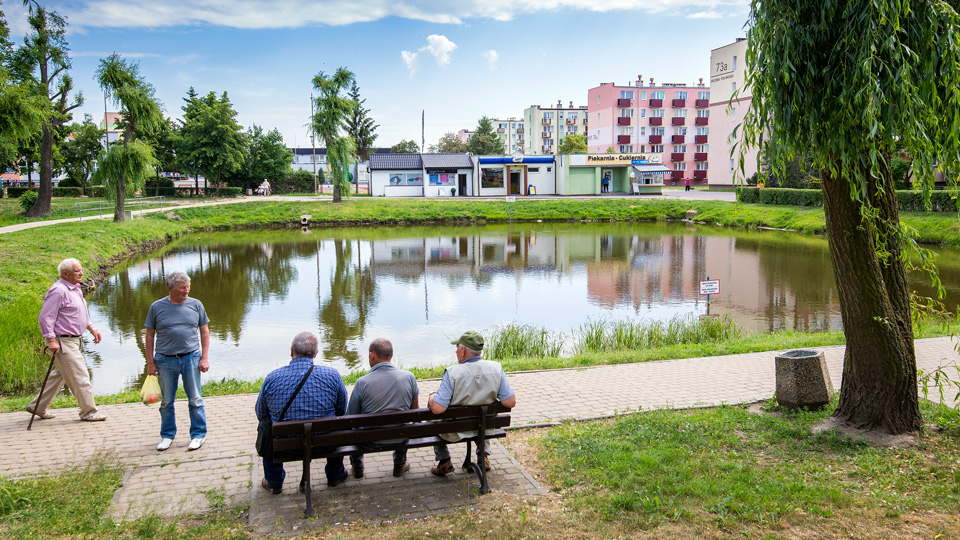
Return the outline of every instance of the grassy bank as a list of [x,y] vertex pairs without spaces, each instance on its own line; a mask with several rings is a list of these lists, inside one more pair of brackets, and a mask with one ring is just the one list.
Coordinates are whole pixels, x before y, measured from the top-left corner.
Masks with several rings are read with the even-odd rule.
[[[811,426],[830,415],[831,408],[819,412],[784,413],[767,406],[768,411],[738,407],[680,411],[652,411],[603,421],[567,424],[550,429],[511,432],[504,442],[521,465],[549,492],[537,497],[491,493],[467,509],[414,520],[400,519],[379,523],[354,522],[312,531],[306,526],[299,537],[311,539],[371,539],[446,538],[490,540],[524,538],[577,539],[581,538],[728,539],[860,538],[869,540],[955,538],[960,534],[960,470],[956,462],[960,438],[931,431],[922,434],[914,447],[886,448],[833,433],[811,434]],[[246,508],[218,508],[207,514],[162,518],[154,515],[114,524],[109,504],[124,475],[120,464],[112,456],[102,456],[89,466],[43,477],[0,482],[0,528],[6,537],[42,540],[68,538],[246,539],[259,537],[246,523]]]
[[[113,265],[136,250],[149,249],[187,231],[276,226],[299,226],[301,215],[310,215],[312,227],[369,224],[481,223],[499,221],[656,221],[692,218],[698,221],[726,226],[782,228],[808,233],[822,233],[824,226],[822,209],[744,205],[715,201],[688,201],[632,198],[598,199],[519,200],[514,203],[464,199],[446,200],[365,198],[348,200],[336,206],[327,200],[301,201],[261,201],[193,208],[177,208],[118,225],[106,220],[63,224],[0,235],[0,392],[32,389],[47,367],[47,360],[40,355],[42,344],[36,322],[44,291],[55,278],[55,266],[61,259],[73,256],[81,260],[93,281],[105,277]],[[904,216],[906,222],[921,231],[921,241],[960,246],[960,226],[954,216],[921,214]],[[545,367],[569,367],[617,361],[636,361],[645,351],[592,357],[590,352],[571,358],[533,362],[519,359],[515,369],[541,369]],[[695,350],[696,344],[654,350],[657,355],[696,355],[724,353],[720,345],[711,345],[708,350]],[[748,345],[733,345],[743,353]],[[823,340],[819,337],[796,340]],[[424,377],[435,373],[426,370]]]

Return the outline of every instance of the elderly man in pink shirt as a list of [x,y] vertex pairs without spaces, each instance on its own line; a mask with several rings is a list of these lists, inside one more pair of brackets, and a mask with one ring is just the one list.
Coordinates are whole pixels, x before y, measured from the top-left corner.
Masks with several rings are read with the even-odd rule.
[[80,419],[84,421],[104,421],[107,417],[97,411],[87,368],[80,350],[80,337],[85,330],[90,330],[96,344],[100,342],[101,336],[90,322],[86,304],[79,284],[84,273],[79,261],[71,258],[63,260],[58,266],[60,279],[49,288],[44,298],[44,303],[39,316],[39,325],[47,347],[54,356],[55,369],[51,371],[46,385],[35,400],[27,406],[27,411],[35,414],[42,419],[55,418],[48,411],[49,406],[65,383],[78,401]]

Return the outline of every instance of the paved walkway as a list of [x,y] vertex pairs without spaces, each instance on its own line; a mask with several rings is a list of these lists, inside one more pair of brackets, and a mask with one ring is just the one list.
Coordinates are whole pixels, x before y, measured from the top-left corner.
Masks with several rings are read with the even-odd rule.
[[[0,447],[0,475],[9,478],[40,474],[83,465],[98,455],[116,456],[127,468],[126,476],[114,499],[113,514],[116,519],[133,518],[150,511],[165,514],[194,513],[217,507],[250,503],[250,523],[261,533],[290,534],[304,527],[361,520],[382,520],[423,515],[478,503],[474,490],[476,481],[461,472],[442,480],[429,475],[432,456],[428,448],[409,452],[412,469],[403,480],[392,478],[389,452],[367,456],[367,475],[362,481],[351,479],[343,486],[327,490],[318,466],[314,474],[315,504],[322,518],[302,521],[303,497],[294,490],[301,471],[296,463],[288,468],[287,492],[276,497],[258,488],[261,472],[260,460],[253,452],[256,421],[253,413],[256,394],[205,398],[209,429],[208,441],[200,451],[186,452],[187,435],[179,436],[171,449],[161,454],[154,449],[158,440],[159,418],[156,408],[135,404],[102,406],[109,419],[102,423],[78,422],[77,409],[58,409],[56,419],[35,421],[32,431],[25,430],[30,416],[24,412],[0,414],[0,428],[6,443]],[[512,415],[515,427],[605,416],[659,408],[682,408],[753,402],[771,398],[775,392],[774,351],[611,366],[515,373],[508,375],[519,399]],[[542,490],[498,443],[494,445],[492,487],[501,492],[535,495]],[[928,369],[959,359],[949,338],[918,339],[916,347],[918,367]],[[818,348],[825,354],[834,387],[840,387],[844,346]],[[184,433],[188,422],[185,400],[177,403],[178,423]],[[423,396],[436,389],[439,380],[419,381]],[[454,446],[454,456],[462,455],[463,445]]]

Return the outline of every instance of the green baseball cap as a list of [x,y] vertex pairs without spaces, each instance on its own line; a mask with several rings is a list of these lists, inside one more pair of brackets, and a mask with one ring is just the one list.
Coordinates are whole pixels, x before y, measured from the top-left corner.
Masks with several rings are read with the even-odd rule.
[[450,343],[456,345],[461,344],[468,348],[478,352],[482,350],[484,343],[483,337],[479,333],[472,331],[466,331],[458,338]]

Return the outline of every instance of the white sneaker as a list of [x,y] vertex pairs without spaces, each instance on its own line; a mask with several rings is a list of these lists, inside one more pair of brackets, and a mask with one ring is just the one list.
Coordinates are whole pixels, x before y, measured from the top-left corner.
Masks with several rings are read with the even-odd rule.
[[188,451],[198,450],[205,442],[205,438],[201,437],[192,439],[188,447]]
[[159,451],[164,451],[170,448],[170,447],[174,439],[166,438],[162,438],[160,442],[156,448]]

